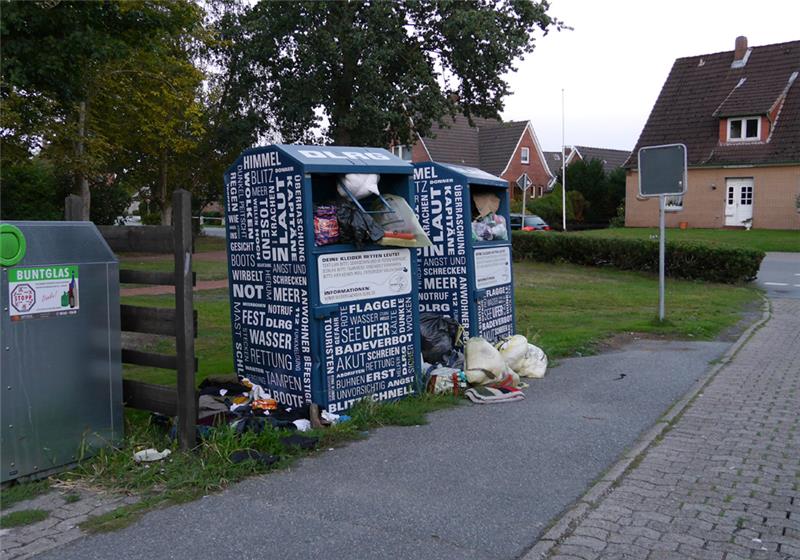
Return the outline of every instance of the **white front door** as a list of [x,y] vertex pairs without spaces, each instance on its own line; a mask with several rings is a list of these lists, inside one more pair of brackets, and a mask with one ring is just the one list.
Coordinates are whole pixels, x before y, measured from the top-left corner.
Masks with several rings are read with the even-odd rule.
[[753,212],[753,189],[754,183],[752,178],[737,178],[733,179],[726,179],[726,189],[725,226],[742,226],[752,220]]

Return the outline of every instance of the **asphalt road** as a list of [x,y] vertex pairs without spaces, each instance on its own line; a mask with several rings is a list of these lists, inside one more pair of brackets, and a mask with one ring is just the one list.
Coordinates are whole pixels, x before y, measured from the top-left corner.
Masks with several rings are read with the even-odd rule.
[[542,380],[533,380],[524,401],[499,405],[469,405],[435,413],[425,426],[380,429],[361,441],[305,459],[291,469],[247,480],[225,491],[194,502],[148,513],[137,524],[118,532],[87,537],[38,558],[84,559],[195,558],[368,559],[513,559],[533,545],[548,523],[579,498],[598,476],[704,374],[710,362],[723,354],[729,343],[640,340],[616,353],[564,360]]
[[[763,261],[757,279],[758,285],[764,289],[770,298],[785,298],[800,299],[800,253],[770,252]],[[800,234],[798,234],[798,246],[800,246]]]

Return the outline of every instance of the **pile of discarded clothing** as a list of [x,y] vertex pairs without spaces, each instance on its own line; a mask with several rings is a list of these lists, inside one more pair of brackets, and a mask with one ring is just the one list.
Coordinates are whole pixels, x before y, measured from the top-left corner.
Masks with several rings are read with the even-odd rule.
[[488,404],[510,402],[526,398],[521,389],[528,387],[519,378],[541,378],[545,375],[548,362],[546,354],[521,335],[514,335],[494,344],[481,337],[474,337],[464,341],[464,330],[454,319],[445,316],[423,313],[420,317],[426,390],[431,393],[461,395],[478,404]]
[[[306,432],[314,428],[322,428],[350,420],[349,416],[335,414],[306,405],[298,407],[287,407],[275,400],[267,390],[246,378],[240,379],[235,374],[206,377],[199,386],[197,434],[200,439],[208,438],[215,429],[230,425],[240,435],[249,432],[258,434],[267,429]],[[277,439],[287,451],[296,450],[314,450],[317,446],[321,437],[311,434],[285,433]],[[234,463],[253,461],[269,467],[278,462],[281,458],[251,448],[233,450],[228,459]],[[136,463],[149,463],[166,459],[171,455],[171,450],[143,449],[135,452],[133,458]],[[154,415],[154,422],[168,429],[171,439],[176,438],[176,427],[169,418],[161,415]]]
[[258,433],[268,426],[277,429],[307,431],[315,427],[325,426],[348,420],[347,416],[333,414],[322,410],[319,421],[321,426],[313,426],[310,408],[308,404],[298,407],[286,407],[273,398],[270,393],[261,386],[252,382],[248,378],[239,379],[234,375],[229,376],[211,376],[203,380],[199,386],[198,413],[198,424],[207,426],[230,424],[240,433],[251,431]]

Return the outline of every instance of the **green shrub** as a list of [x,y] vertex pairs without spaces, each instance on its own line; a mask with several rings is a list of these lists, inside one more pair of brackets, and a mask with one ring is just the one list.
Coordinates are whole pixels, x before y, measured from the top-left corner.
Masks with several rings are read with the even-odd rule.
[[[513,252],[515,260],[527,260],[545,262],[565,262],[589,266],[610,266],[621,269],[653,273],[658,273],[658,242],[653,240],[609,238],[598,238],[550,232],[515,232],[513,234]],[[749,249],[725,248],[710,245],[666,242],[666,275],[670,277],[728,283],[736,283],[754,279],[765,254],[761,251]]]
[[64,198],[69,192],[69,184],[53,165],[39,157],[30,160],[13,163],[3,163],[0,167],[0,184],[2,184],[2,196],[0,202],[0,220],[48,220],[55,221],[62,220],[64,216]]

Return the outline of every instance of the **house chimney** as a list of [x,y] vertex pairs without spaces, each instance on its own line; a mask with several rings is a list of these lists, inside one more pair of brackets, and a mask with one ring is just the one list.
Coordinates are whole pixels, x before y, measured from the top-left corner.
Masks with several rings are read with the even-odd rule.
[[746,36],[738,36],[735,41],[734,62],[743,60],[747,52],[748,48],[748,42]]

